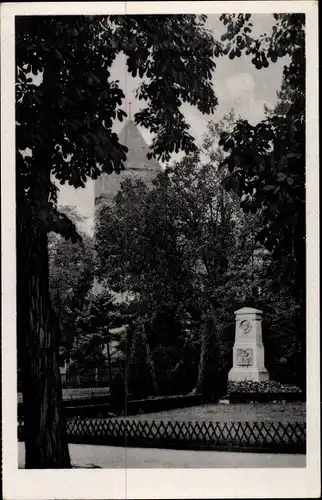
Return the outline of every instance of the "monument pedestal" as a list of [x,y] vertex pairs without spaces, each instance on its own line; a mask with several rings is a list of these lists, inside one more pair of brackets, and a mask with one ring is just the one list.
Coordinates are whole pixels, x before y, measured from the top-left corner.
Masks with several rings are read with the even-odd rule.
[[229,381],[240,381],[251,380],[260,382],[261,381],[269,380],[269,374],[264,365],[264,347],[262,341],[262,330],[261,326],[262,318],[262,311],[251,308],[243,308],[235,312],[236,318],[236,327],[235,342],[233,350],[233,366],[229,373],[228,378]]

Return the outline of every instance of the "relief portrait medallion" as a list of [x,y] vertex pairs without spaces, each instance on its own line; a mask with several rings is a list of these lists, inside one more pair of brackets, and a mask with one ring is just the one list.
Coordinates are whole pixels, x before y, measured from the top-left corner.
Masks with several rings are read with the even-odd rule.
[[244,334],[246,334],[251,330],[252,326],[250,322],[246,320],[242,320],[244,321],[241,321],[240,325],[240,329],[242,330]]

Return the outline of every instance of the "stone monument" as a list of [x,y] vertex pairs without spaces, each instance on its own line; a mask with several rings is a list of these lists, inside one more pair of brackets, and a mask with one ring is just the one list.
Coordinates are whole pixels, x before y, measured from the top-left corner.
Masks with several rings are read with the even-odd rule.
[[229,373],[228,378],[229,381],[238,381],[251,380],[259,382],[265,380],[269,380],[269,374],[264,365],[264,348],[262,340],[262,311],[255,309],[246,307],[235,311],[236,319],[235,341],[233,349],[233,366]]

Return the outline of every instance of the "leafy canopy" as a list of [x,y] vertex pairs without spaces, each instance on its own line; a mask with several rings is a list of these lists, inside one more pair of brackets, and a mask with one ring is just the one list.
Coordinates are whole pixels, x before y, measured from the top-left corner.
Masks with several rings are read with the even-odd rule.
[[[266,118],[254,126],[244,120],[237,120],[234,128],[222,134],[220,143],[226,153],[226,157],[222,163],[222,168],[227,172],[226,187],[236,193],[240,199],[240,204],[245,212],[262,212],[262,226],[257,235],[257,239],[271,252],[272,260],[268,270],[266,306],[271,309],[267,319],[271,326],[267,328],[274,333],[274,323],[279,322],[281,334],[277,340],[284,344],[295,362],[294,366],[302,383],[305,383],[305,272],[306,259],[305,238],[305,170],[306,164],[305,123],[305,16],[301,14],[284,14],[274,15],[275,21],[272,36],[268,37],[264,34],[256,39],[252,35],[251,15],[222,15],[221,17],[228,30],[222,40],[227,43],[224,50],[232,59],[244,52],[252,58],[252,62],[258,70],[263,70],[280,57],[288,56],[287,62],[284,67],[282,87],[278,95],[278,103],[274,109],[266,109]],[[276,339],[274,347],[273,342],[268,351],[276,352]],[[290,339],[294,346],[290,347]]]
[[[128,149],[119,143],[117,134],[112,132],[112,125],[116,119],[122,121],[126,114],[122,106],[124,95],[117,80],[111,78],[110,68],[117,55],[123,52],[126,57],[127,68],[132,76],[139,75],[142,80],[137,89],[137,96],[148,104],[135,116],[136,123],[146,127],[155,134],[151,150],[152,154],[163,160],[169,159],[171,152],[181,149],[187,152],[194,150],[194,142],[180,108],[183,101],[196,106],[203,113],[213,112],[217,102],[211,83],[215,63],[212,56],[214,52],[219,56],[219,48],[204,27],[205,16],[185,15],[168,16],[117,16],[95,17],[74,16],[18,17],[16,23],[17,151],[31,150],[32,156],[17,155],[18,174],[25,192],[33,183],[41,170],[49,171],[62,183],[67,182],[76,188],[83,187],[88,178],[96,179],[102,172],[122,171]],[[55,187],[51,184],[52,195],[55,200]],[[41,82],[35,82],[35,74]]]
[[221,131],[228,124],[232,125],[234,116],[230,114],[216,125],[210,123],[204,151],[208,160],[202,163],[197,154],[188,157],[158,175],[151,190],[141,181],[133,182],[126,178],[113,204],[103,203],[97,208],[95,238],[98,276],[112,289],[119,292],[131,292],[138,311],[138,316],[150,322],[147,334],[155,359],[156,371],[161,372],[160,366],[167,366],[166,371],[169,376],[172,367],[181,369],[182,361],[198,351],[203,312],[212,304],[216,306],[221,326],[233,318],[234,304],[240,305],[242,295],[248,295],[254,281],[252,271],[252,258],[255,244],[254,234],[259,225],[258,216],[243,213],[239,206],[238,197],[233,193],[226,193],[222,186],[223,172],[217,169],[224,155],[213,149],[212,145],[217,142]]
[[243,120],[238,120],[233,130],[222,134],[220,144],[228,154],[222,164],[228,171],[226,187],[235,191],[241,199],[241,207],[246,211],[255,212],[259,209],[263,209],[264,222],[262,230],[258,233],[258,240],[269,249],[277,260],[288,258],[293,269],[302,265],[304,256],[305,212],[305,36],[304,26],[305,16],[296,14],[274,15],[276,21],[271,38],[263,35],[257,39],[251,38],[252,24],[250,15],[229,15],[221,16],[228,32],[222,37],[228,41],[224,50],[232,58],[243,52],[253,56],[252,63],[259,69],[268,67],[269,61],[275,62],[278,57],[289,56],[289,62],[284,68],[282,89],[279,95],[279,102],[275,110],[271,110],[263,121],[254,126]]

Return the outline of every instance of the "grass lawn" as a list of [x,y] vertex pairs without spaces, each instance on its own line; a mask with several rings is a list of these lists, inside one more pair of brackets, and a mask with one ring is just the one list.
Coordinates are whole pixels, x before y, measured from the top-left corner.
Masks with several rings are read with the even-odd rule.
[[306,404],[299,402],[291,402],[283,403],[279,402],[277,403],[256,403],[234,404],[210,404],[199,406],[190,407],[137,415],[132,415],[125,418],[129,419],[152,420],[158,421],[163,420],[195,421],[197,420],[225,422],[233,421],[236,422],[249,421],[258,421],[262,422],[267,421],[277,421],[286,423],[299,422],[306,422]]

